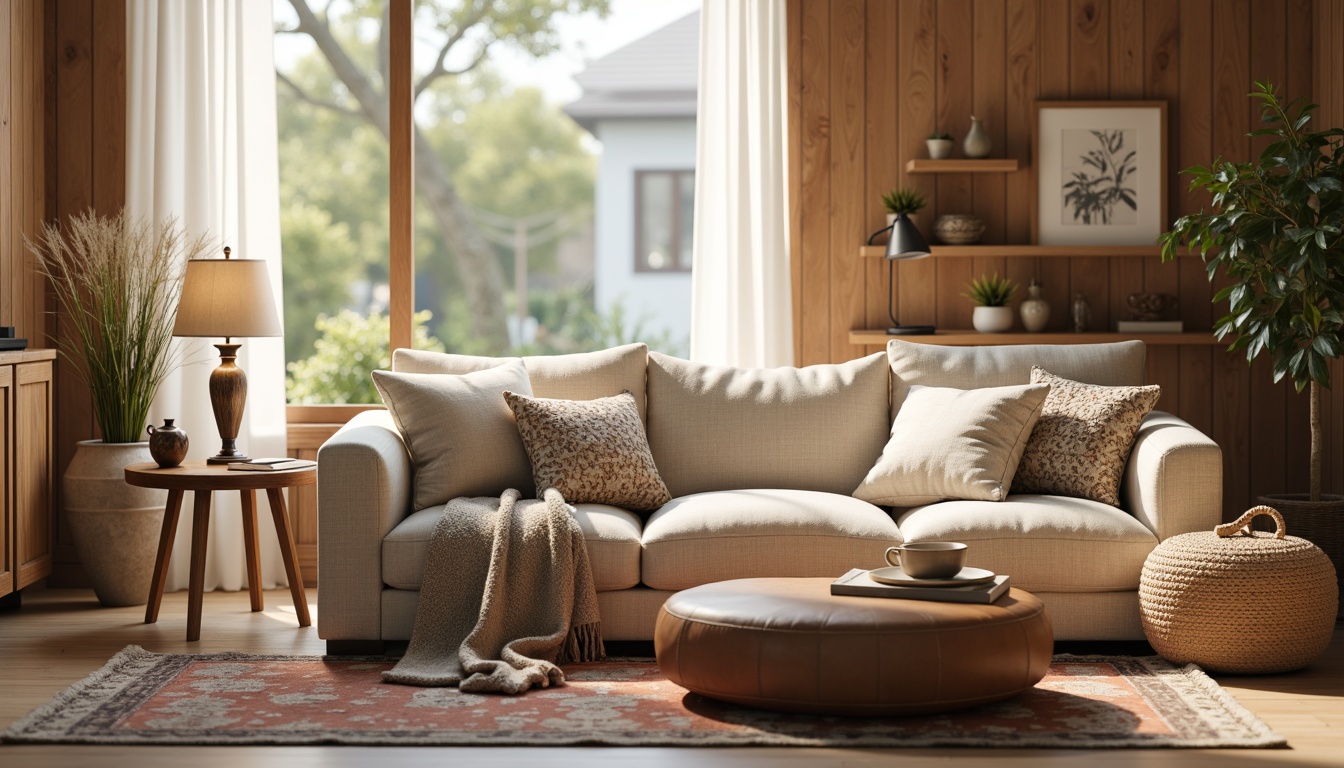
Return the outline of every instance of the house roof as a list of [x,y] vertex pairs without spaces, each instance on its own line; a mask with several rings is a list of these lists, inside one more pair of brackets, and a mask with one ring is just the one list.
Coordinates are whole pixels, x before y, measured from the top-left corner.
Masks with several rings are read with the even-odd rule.
[[591,132],[599,119],[620,118],[692,117],[696,115],[696,101],[699,53],[699,11],[696,11],[590,63],[575,79],[583,89],[583,96],[564,107],[564,111]]

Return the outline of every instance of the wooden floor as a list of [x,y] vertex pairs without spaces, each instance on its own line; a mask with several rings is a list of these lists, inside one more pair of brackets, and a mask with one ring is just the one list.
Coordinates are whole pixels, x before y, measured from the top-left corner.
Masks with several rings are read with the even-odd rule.
[[[689,749],[647,748],[558,748],[150,747],[0,745],[0,767],[17,768],[48,766],[131,766],[135,768],[284,765],[289,768],[308,766],[519,766],[746,766],[998,766],[1216,766],[1222,768],[1268,765],[1341,766],[1344,759],[1344,631],[1337,631],[1329,653],[1308,671],[1271,677],[1223,678],[1219,682],[1291,743],[1288,750],[1117,750],[1105,751],[1023,750],[858,750],[771,748]],[[186,592],[166,595],[157,625],[142,624],[144,608],[101,609],[90,591],[47,590],[28,593],[19,611],[0,612],[0,729],[100,666],[121,648],[133,644],[158,652],[216,652],[230,650],[261,653],[320,654],[325,649],[314,628],[299,629],[286,591],[266,592],[266,612],[251,614],[246,592],[206,594],[200,643],[185,642]],[[320,608],[315,590],[309,590],[309,603]]]

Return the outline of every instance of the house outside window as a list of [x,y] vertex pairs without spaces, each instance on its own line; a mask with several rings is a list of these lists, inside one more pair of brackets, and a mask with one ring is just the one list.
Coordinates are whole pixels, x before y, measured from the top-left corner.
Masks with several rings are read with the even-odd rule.
[[636,223],[635,258],[635,270],[641,272],[690,272],[692,264],[692,238],[694,187],[695,181],[694,170],[635,171],[635,219]]

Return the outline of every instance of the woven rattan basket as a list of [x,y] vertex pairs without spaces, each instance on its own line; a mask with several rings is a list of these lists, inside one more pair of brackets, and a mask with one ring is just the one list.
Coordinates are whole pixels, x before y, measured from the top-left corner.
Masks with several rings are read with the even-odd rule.
[[[1163,541],[1148,557],[1142,570],[1139,592],[1142,625],[1150,644],[1161,655],[1174,663],[1194,663],[1212,672],[1275,674],[1304,667],[1318,657],[1331,641],[1339,595],[1334,567],[1323,551],[1304,539],[1286,536],[1284,520],[1277,510],[1259,505],[1217,531],[1182,534]],[[1276,533],[1249,532],[1250,519],[1263,514],[1275,518]]]

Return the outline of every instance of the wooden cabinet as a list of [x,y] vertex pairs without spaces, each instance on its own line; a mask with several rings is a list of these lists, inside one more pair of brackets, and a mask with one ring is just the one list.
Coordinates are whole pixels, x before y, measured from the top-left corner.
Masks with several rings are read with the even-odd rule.
[[3,550],[0,554],[0,598],[50,575],[53,561],[53,370],[54,350],[33,350],[0,354],[0,505],[3,509],[3,524],[0,529]]

